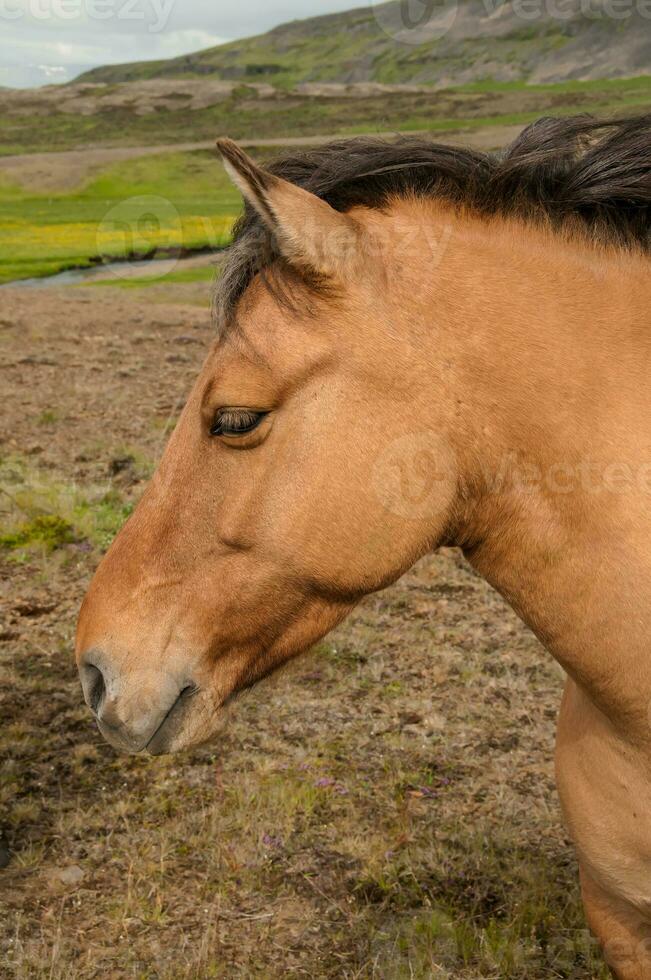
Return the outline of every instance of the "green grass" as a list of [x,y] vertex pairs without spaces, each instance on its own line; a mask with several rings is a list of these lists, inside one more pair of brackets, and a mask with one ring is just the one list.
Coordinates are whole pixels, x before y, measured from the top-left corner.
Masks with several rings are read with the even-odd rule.
[[24,521],[12,531],[0,534],[0,548],[11,550],[29,548],[34,545],[42,546],[46,551],[51,551],[75,540],[73,527],[67,521],[55,515],[43,515]]
[[[420,130],[434,133],[495,128],[495,147],[504,139],[499,127],[526,124],[550,112],[561,116],[585,111],[605,116],[649,108],[651,101],[651,77],[532,86],[521,82],[481,81],[439,93],[401,94],[363,99],[302,99],[280,93],[274,98],[255,101],[244,85],[222,104],[192,113],[184,110],[140,116],[128,111],[76,118],[53,114],[44,117],[36,135],[30,122],[28,139],[47,142],[47,149],[84,143],[121,142],[148,143],[163,139],[198,140],[226,131],[235,137],[252,136],[258,138],[325,133],[355,134],[377,131]],[[48,276],[70,268],[91,266],[101,260],[156,256],[178,248],[189,251],[228,244],[231,224],[241,208],[240,196],[230,183],[213,152],[162,153],[114,165],[83,186],[66,193],[42,193],[0,180],[0,284],[26,278]],[[195,282],[210,278],[210,272],[178,273],[192,278],[166,278],[170,282]],[[4,149],[19,147],[10,132],[27,124],[12,117]],[[147,284],[137,279],[110,283],[126,290]]]
[[217,274],[214,266],[210,265],[186,269],[177,269],[159,278],[145,277],[135,277],[108,279],[100,280],[80,285],[85,286],[127,289],[137,289],[160,285],[187,284],[207,282],[212,282]]
[[[415,130],[434,133],[449,133],[459,129],[467,131],[494,127],[526,125],[539,119],[541,115],[540,110],[512,112],[502,114],[469,118],[462,120],[452,117],[433,120],[428,115],[413,115],[403,119],[404,131]],[[578,105],[555,106],[554,116],[570,116],[582,112],[606,116],[612,107],[609,101],[597,102],[593,100],[588,103]],[[650,107],[651,95],[643,94],[636,99],[630,98],[625,105],[629,111]],[[357,135],[366,132],[365,128],[353,125],[342,129],[342,135]],[[494,149],[498,148],[498,140]]]
[[[523,82],[500,83],[488,79],[452,89],[418,93],[395,93],[363,98],[309,98],[286,92],[275,75],[273,81],[278,90],[275,96],[259,100],[244,86],[235,90],[232,97],[205,109],[189,111],[186,107],[144,115],[137,114],[134,108],[124,108],[81,117],[52,113],[40,117],[37,129],[30,119],[0,112],[0,155],[68,149],[78,147],[109,145],[115,146],[168,144],[175,142],[211,141],[224,132],[237,139],[265,139],[353,132],[395,132],[413,128],[416,119],[418,128],[455,130],[466,127],[471,119],[483,120],[474,124],[487,126],[516,113],[527,113],[528,118],[561,111],[617,113],[651,104],[651,76],[610,81],[570,82],[551,85],[529,85]],[[406,81],[403,75],[390,80]]]
[[7,183],[0,183],[0,282],[52,274],[70,268],[90,266],[100,260],[152,256],[176,249],[192,251],[208,247],[218,248],[228,243],[231,226],[241,207],[240,197],[229,181],[214,154],[198,152],[152,156],[114,165],[85,186],[70,193],[38,194]]
[[48,471],[37,468],[20,456],[0,458],[0,551],[8,552],[13,561],[23,562],[34,552],[46,555],[69,544],[86,542],[91,549],[105,550],[130,514],[132,508],[107,479],[106,484],[81,487],[67,482]]
[[559,83],[530,83],[518,80],[501,82],[490,79],[469,83],[451,88],[449,91],[474,93],[513,92],[550,92],[555,94],[582,93],[600,92],[606,94],[613,94],[622,93],[627,96],[634,98],[645,93],[651,99],[651,74],[627,78],[586,80],[570,80]]

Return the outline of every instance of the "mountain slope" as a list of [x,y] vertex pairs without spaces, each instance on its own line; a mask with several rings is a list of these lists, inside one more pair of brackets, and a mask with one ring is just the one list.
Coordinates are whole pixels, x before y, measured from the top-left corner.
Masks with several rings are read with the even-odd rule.
[[[608,0],[594,0],[586,7],[585,0],[567,0],[552,7],[543,0],[529,0],[514,10],[512,3],[493,0],[445,0],[422,27],[406,27],[405,5],[397,0],[388,4],[288,23],[265,34],[170,60],[101,67],[82,75],[78,81],[111,83],[159,78],[211,76],[240,83],[265,82],[284,88],[315,82],[357,82],[406,83],[447,86],[487,80],[543,83],[578,79],[583,80],[651,74],[651,24],[638,4],[632,4],[616,18],[608,15]],[[563,16],[551,16],[548,10],[558,10]]]

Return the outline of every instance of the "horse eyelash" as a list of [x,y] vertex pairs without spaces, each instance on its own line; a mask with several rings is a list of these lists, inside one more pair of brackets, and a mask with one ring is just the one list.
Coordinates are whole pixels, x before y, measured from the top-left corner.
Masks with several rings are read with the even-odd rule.
[[223,410],[217,413],[213,429],[216,430],[220,428],[235,431],[241,430],[243,432],[254,426],[260,419],[261,413],[251,411]]
[[239,422],[244,427],[255,422],[258,416],[257,413],[249,412],[227,411],[220,415],[220,421],[230,427],[236,427]]

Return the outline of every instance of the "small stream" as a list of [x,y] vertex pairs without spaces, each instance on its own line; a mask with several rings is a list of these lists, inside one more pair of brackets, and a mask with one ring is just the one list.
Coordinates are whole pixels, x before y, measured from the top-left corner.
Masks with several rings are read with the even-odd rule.
[[[3,284],[0,288],[33,288],[40,289],[79,284],[107,279],[112,277],[128,279],[137,278],[140,270],[144,274],[144,278],[155,280],[158,276],[163,277],[168,273],[182,268],[185,264],[196,260],[197,255],[176,259],[168,257],[156,259],[132,260],[123,260],[98,264],[85,268],[71,269],[49,276],[16,280]],[[218,256],[219,252],[205,254]]]

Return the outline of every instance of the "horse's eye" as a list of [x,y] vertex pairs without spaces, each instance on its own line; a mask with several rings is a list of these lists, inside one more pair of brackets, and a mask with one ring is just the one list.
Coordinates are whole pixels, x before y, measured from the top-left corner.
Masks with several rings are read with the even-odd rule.
[[236,437],[245,435],[255,430],[261,423],[268,413],[254,411],[246,409],[223,409],[218,412],[214,423],[210,431],[211,435],[216,436]]

